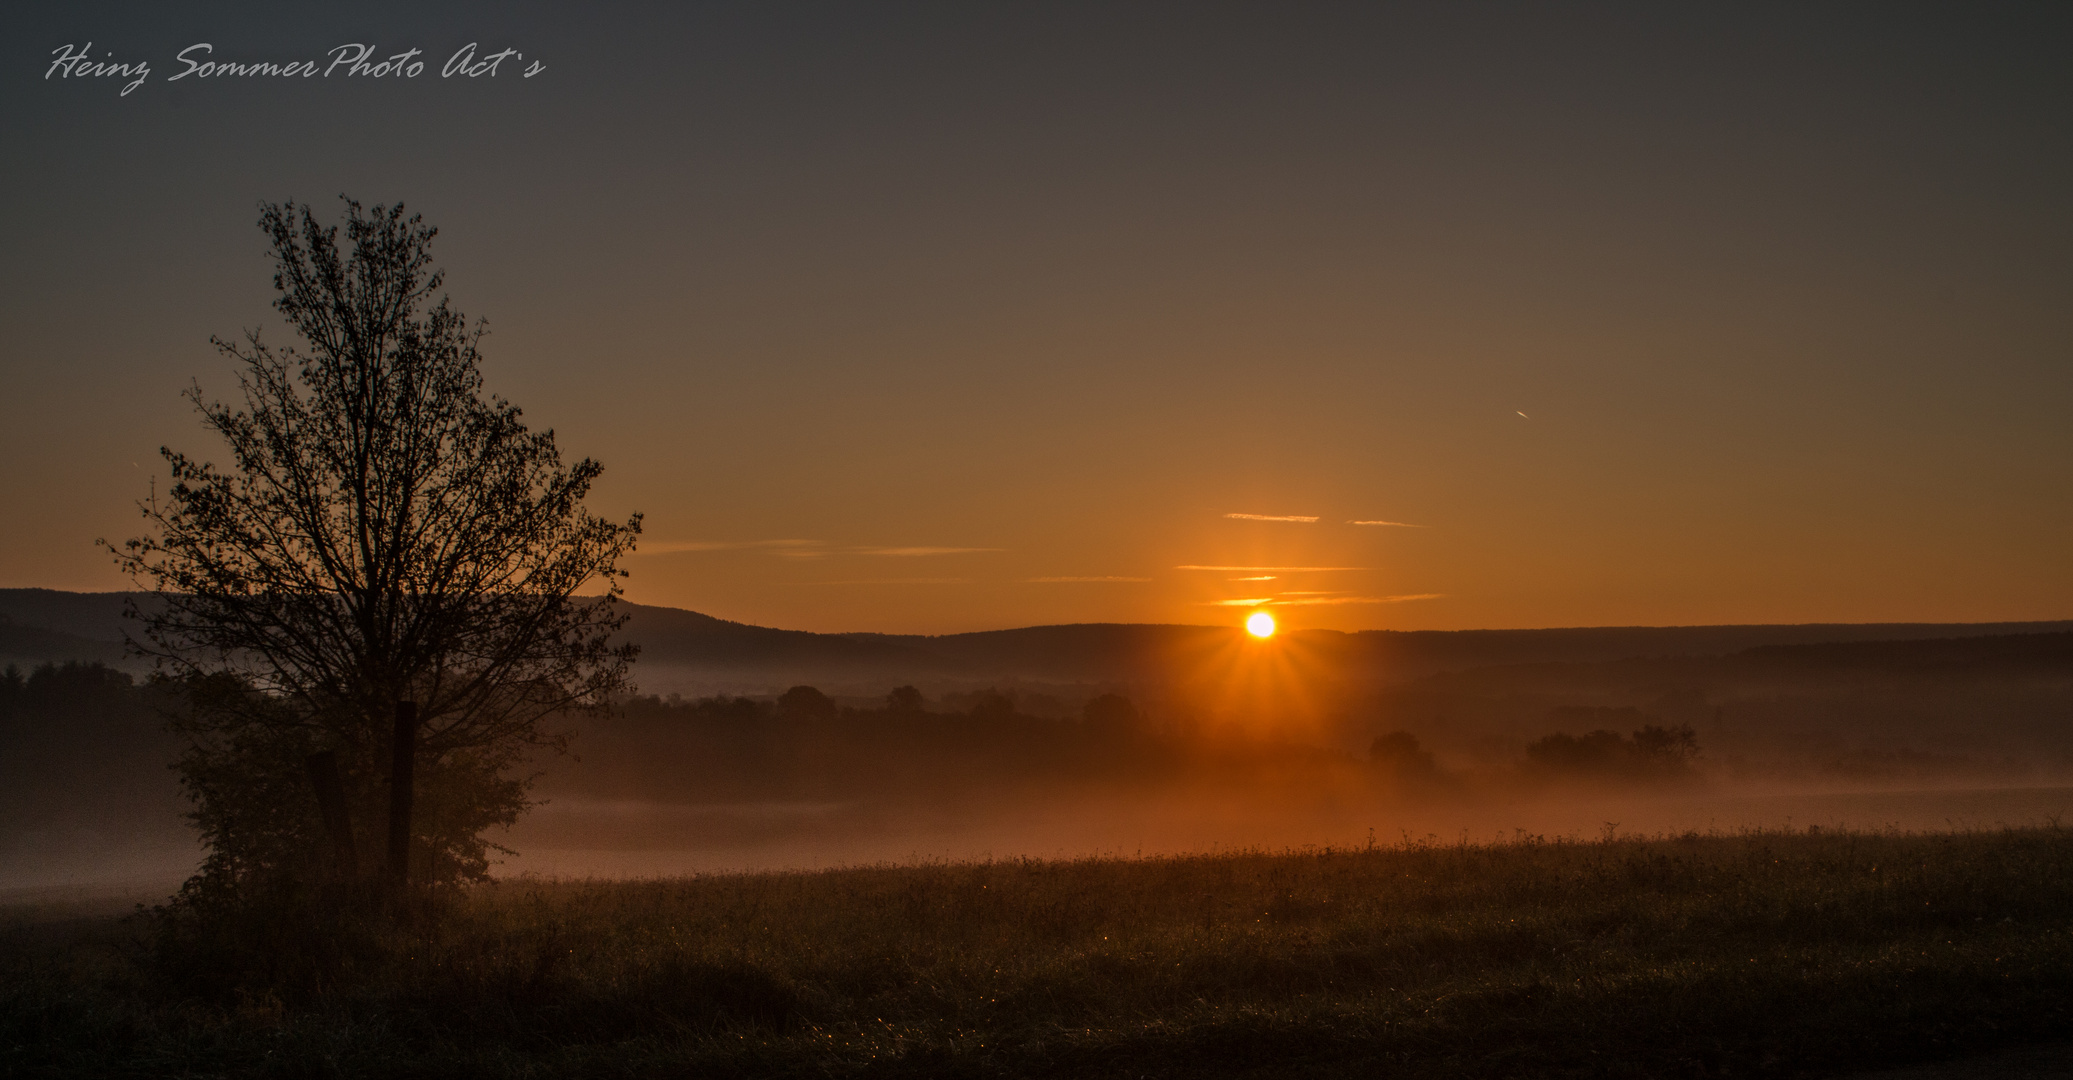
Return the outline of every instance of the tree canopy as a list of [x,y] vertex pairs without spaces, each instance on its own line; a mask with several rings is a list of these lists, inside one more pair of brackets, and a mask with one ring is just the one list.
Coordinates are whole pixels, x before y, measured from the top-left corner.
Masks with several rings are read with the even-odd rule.
[[193,689],[183,770],[212,859],[204,872],[225,880],[292,866],[320,825],[301,770],[308,753],[337,754],[359,833],[376,833],[391,721],[399,702],[415,702],[422,723],[417,762],[423,809],[415,835],[427,879],[482,875],[487,864],[483,828],[513,820],[526,807],[525,780],[505,775],[532,749],[563,745],[545,722],[555,714],[600,709],[627,686],[634,647],[611,641],[625,618],[614,606],[641,518],[614,523],[587,512],[582,502],[602,467],[588,458],[564,465],[551,430],[529,431],[517,407],[484,391],[479,345],[487,329],[452,308],[428,250],[436,231],[398,205],[369,209],[345,199],[345,242],[307,206],[264,204],[259,223],[273,249],[275,304],[300,343],[277,349],[252,330],[240,340],[211,339],[240,365],[240,402],[211,402],[196,384],[187,395],[229,453],[223,466],[166,448],[172,484],[141,503],[148,533],[115,549],[118,564],[157,595],[139,608],[134,646]]

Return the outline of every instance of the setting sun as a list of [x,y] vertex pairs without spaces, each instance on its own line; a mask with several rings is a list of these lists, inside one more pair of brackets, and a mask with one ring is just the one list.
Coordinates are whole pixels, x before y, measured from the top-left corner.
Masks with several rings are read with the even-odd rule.
[[1276,623],[1274,619],[1268,612],[1258,611],[1248,617],[1245,624],[1246,630],[1255,637],[1263,639],[1270,637],[1276,632]]

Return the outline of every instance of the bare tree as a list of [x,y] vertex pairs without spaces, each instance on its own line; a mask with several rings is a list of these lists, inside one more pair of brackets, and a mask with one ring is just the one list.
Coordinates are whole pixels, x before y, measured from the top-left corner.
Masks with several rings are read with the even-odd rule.
[[[157,595],[133,612],[142,622],[132,644],[192,689],[182,769],[210,855],[198,882],[234,887],[257,876],[307,876],[328,820],[311,791],[312,755],[332,754],[357,844],[369,846],[401,808],[398,855],[420,881],[482,876],[490,847],[481,833],[524,812],[529,781],[509,775],[533,750],[566,746],[546,724],[555,714],[600,709],[625,688],[634,647],[610,642],[625,617],[613,608],[641,519],[614,524],[587,513],[581,502],[602,467],[590,459],[563,465],[551,431],[529,432],[515,406],[483,392],[478,346],[485,331],[450,307],[427,249],[436,232],[398,205],[367,210],[346,200],[346,251],[307,206],[265,204],[260,220],[276,264],[274,305],[301,339],[300,347],[272,348],[253,330],[241,341],[211,340],[240,363],[241,406],[208,401],[197,384],[187,395],[230,452],[223,468],[168,449],[172,486],[140,503],[149,534],[113,549],[119,565]],[[414,705],[415,725],[397,722]]]

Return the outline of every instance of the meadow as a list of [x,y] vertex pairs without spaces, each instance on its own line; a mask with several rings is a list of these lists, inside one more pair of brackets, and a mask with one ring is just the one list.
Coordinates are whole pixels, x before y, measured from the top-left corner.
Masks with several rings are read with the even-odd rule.
[[1397,846],[1136,859],[964,862],[633,881],[506,881],[449,894],[415,920],[387,921],[343,910],[256,913],[230,923],[143,913],[124,919],[13,912],[0,985],[0,1074],[282,1076],[1617,1076],[1830,1075],[2021,1045],[2073,1031],[2073,833],[2055,827],[1944,834],[1793,832]]

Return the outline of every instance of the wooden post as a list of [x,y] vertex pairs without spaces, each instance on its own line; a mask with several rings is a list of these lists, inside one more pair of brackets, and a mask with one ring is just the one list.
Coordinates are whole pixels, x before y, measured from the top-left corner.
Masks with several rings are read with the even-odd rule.
[[306,766],[314,788],[323,823],[331,843],[334,875],[343,883],[358,879],[358,865],[348,809],[339,775],[336,753],[328,750],[309,755],[306,759]]
[[393,887],[401,892],[409,884],[409,854],[411,845],[415,746],[418,723],[417,703],[413,701],[398,701],[396,708],[393,743],[388,844],[388,876]]

